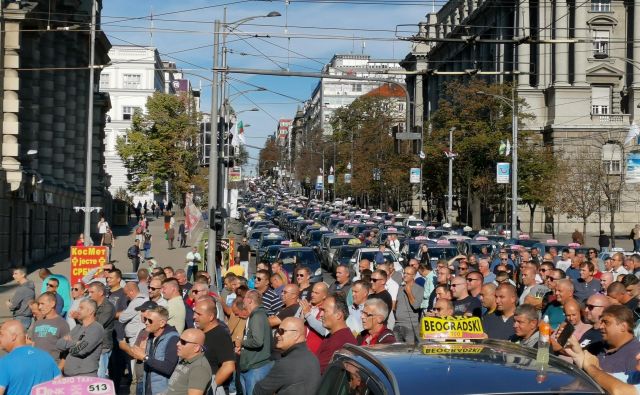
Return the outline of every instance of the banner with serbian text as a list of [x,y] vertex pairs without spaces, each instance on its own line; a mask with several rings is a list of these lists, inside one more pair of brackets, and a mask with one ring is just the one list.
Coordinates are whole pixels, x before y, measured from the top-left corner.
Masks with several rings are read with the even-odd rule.
[[71,266],[70,284],[75,284],[81,280],[90,270],[103,266],[107,263],[108,253],[107,247],[103,246],[72,246],[70,257]]
[[95,377],[77,376],[75,377],[65,377],[46,382],[35,386],[31,390],[31,395],[55,395],[62,394],[93,395],[97,394],[106,395],[116,395],[113,382],[112,380]]

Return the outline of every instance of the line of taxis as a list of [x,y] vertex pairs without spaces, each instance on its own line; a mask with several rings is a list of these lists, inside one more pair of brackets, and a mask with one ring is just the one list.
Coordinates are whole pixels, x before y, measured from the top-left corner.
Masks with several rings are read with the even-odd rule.
[[[360,394],[364,395],[437,394],[604,394],[603,390],[581,370],[553,356],[543,365],[536,360],[536,350],[508,342],[484,339],[479,321],[468,325],[466,331],[437,332],[437,328],[446,327],[454,328],[465,327],[460,322],[440,323],[430,321],[439,318],[425,317],[421,323],[421,342],[413,345],[399,343],[366,347],[346,345],[336,352],[322,379],[317,394],[326,395]],[[420,258],[419,245],[426,244],[429,249],[430,259],[449,258],[461,252],[491,254],[508,241],[473,235],[452,234],[449,229],[432,229],[417,220],[379,211],[360,211],[343,207],[324,206],[317,202],[280,196],[278,205],[255,199],[240,209],[241,217],[246,223],[246,235],[256,240],[252,248],[259,261],[287,260],[286,264],[304,264],[318,269],[312,273],[319,275],[323,267],[331,271],[338,264],[352,264],[362,257],[369,257],[377,251],[376,244],[383,243],[390,234],[395,234],[403,244],[399,255],[387,250],[389,260],[402,264],[412,257]],[[267,246],[266,240],[275,240]]]

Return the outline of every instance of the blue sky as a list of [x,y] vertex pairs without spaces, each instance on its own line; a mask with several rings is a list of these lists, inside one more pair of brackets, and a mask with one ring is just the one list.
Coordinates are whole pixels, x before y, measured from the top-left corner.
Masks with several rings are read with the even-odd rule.
[[[255,34],[260,37],[228,35],[229,60],[229,67],[268,69],[288,69],[294,71],[318,71],[337,53],[362,53],[365,44],[364,53],[376,58],[401,59],[409,52],[410,44],[394,39],[397,28],[399,36],[408,36],[417,31],[417,25],[432,8],[432,2],[393,0],[380,4],[362,4],[362,0],[354,0],[350,5],[341,0],[302,0],[298,2],[230,0],[225,1],[185,0],[179,2],[163,0],[106,0],[103,9],[102,26],[113,45],[130,45],[157,46],[163,60],[175,61],[178,67],[211,79],[213,32],[213,20],[222,20],[225,4],[227,8],[227,21],[232,22],[247,17],[266,14],[273,10],[282,13],[280,17],[258,19],[241,26],[236,31]],[[259,107],[259,112],[247,112],[241,115],[243,122],[250,125],[245,131],[247,144],[262,147],[267,136],[273,133],[279,118],[293,118],[299,102],[308,99],[318,81],[310,78],[259,76],[232,74],[230,78],[230,94],[262,86],[269,91],[235,95],[232,104],[237,111]],[[210,83],[206,79],[189,75],[193,85],[203,87],[202,111],[210,112]],[[257,158],[258,149],[249,149],[250,157]]]

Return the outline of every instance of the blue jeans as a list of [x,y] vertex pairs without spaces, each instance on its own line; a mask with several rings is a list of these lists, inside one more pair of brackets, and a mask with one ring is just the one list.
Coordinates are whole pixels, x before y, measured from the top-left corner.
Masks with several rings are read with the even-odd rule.
[[639,252],[640,250],[640,239],[634,239],[633,242],[634,248],[634,252]]
[[187,281],[195,281],[195,274],[197,270],[197,266],[194,264],[195,265],[187,266],[187,270],[186,275]]
[[258,368],[249,370],[245,372],[240,372],[240,379],[243,389],[243,394],[253,394],[253,390],[256,384],[268,375],[273,365],[273,361],[269,361],[268,363]]
[[100,356],[99,363],[99,365],[97,374],[99,378],[108,378],[108,366],[110,357],[112,353],[112,350],[105,351],[103,350]]

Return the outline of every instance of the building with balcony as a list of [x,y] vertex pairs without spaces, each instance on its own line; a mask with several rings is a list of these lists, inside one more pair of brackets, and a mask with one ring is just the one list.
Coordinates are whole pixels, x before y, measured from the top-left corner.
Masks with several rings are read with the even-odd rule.
[[[157,48],[126,45],[118,45],[112,47],[109,53],[111,64],[103,69],[100,75],[100,90],[110,95],[112,107],[107,116],[107,124],[105,132],[105,164],[107,173],[111,176],[111,184],[109,190],[114,196],[119,189],[128,190],[128,179],[127,170],[116,149],[117,139],[126,135],[126,131],[130,128],[133,115],[137,111],[145,111],[146,101],[154,92],[175,93],[174,80],[175,64],[161,61]],[[134,195],[134,202],[140,201],[149,203],[155,199],[152,192]]]
[[[545,144],[553,147],[554,151],[569,158],[585,154],[600,161],[610,177],[622,179],[623,188],[615,192],[620,212],[615,216],[619,229],[625,230],[640,221],[640,209],[638,187],[640,181],[635,174],[635,163],[640,161],[640,148],[635,140],[624,142],[632,122],[640,123],[640,47],[634,44],[640,40],[640,3],[612,0],[536,2],[525,0],[514,3],[501,3],[499,7],[492,0],[450,0],[436,13],[427,13],[427,20],[420,23],[412,50],[402,63],[404,69],[426,73],[407,77],[407,84],[414,104],[410,111],[416,125],[427,123],[431,112],[437,108],[443,84],[453,78],[485,78],[494,83],[514,81],[518,97],[525,100],[529,107],[525,111],[536,117],[521,124],[521,129],[536,132]],[[535,218],[535,231],[549,231],[553,223],[562,231],[573,231],[578,221],[539,211],[541,216]],[[603,212],[592,217],[588,231],[597,233],[600,223],[608,224],[608,216]],[[469,77],[447,76],[436,72],[469,72]],[[524,224],[529,220],[528,210],[523,207],[519,216]],[[495,72],[494,76],[471,76],[478,72]],[[484,42],[480,39],[492,39],[500,42]]]
[[[332,135],[330,120],[335,110],[341,107],[348,106],[357,98],[383,85],[384,81],[360,81],[354,80],[321,78],[304,108],[305,116],[305,131],[311,131],[321,129],[324,135]],[[377,79],[392,80],[404,85],[404,75],[389,75],[389,71],[402,71],[400,64],[396,60],[373,59],[368,55],[336,54],[327,65],[323,67],[322,73],[332,75],[339,75]]]
[[[109,95],[97,91],[98,72],[94,81],[89,81],[90,33],[86,28],[91,22],[92,0],[56,1],[35,0],[31,1],[3,1],[0,5],[3,17],[0,38],[2,61],[0,88],[2,99],[0,153],[0,280],[4,282],[11,278],[11,268],[19,265],[30,266],[47,257],[68,250],[82,232],[84,215],[81,209],[85,204],[85,179],[86,175],[87,131],[92,131],[91,196],[92,207],[101,207],[108,217],[112,199],[107,190],[109,180],[104,170],[104,127],[110,104]],[[109,62],[108,53],[111,44],[100,28],[100,13],[102,2],[98,1],[96,20],[95,65],[103,65]],[[93,108],[88,109],[88,98],[91,93],[94,99]],[[93,111],[93,123],[89,129],[88,120],[89,111]],[[97,221],[98,213],[95,209],[92,220]],[[79,25],[84,28],[74,30]]]

